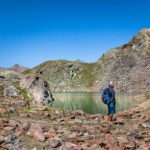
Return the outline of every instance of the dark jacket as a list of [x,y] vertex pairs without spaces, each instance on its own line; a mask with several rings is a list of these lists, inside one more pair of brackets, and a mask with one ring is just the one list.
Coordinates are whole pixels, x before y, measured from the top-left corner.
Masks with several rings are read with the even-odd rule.
[[109,88],[110,92],[110,97],[111,101],[115,103],[116,101],[115,96],[115,92],[113,88]]

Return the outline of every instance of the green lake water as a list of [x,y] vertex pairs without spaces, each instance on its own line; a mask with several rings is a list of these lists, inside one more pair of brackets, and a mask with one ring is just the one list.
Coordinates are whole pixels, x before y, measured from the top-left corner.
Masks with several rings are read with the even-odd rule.
[[[99,113],[103,114],[107,114],[107,107],[101,100],[101,95],[98,93],[53,93],[53,95],[55,99],[54,103],[53,103],[52,107],[57,108],[65,109],[70,110],[82,110],[87,113],[91,114],[95,114]],[[116,111],[119,111],[127,109],[135,105],[132,94],[122,93],[117,93],[116,96]]]

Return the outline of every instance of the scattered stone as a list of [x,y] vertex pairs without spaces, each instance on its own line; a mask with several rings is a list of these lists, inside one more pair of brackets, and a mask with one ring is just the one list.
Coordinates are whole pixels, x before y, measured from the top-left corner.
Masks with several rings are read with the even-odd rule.
[[12,106],[10,107],[9,107],[8,111],[12,113],[16,113],[17,109],[13,106]]
[[129,141],[127,138],[123,137],[117,137],[117,139],[120,145],[122,146],[130,142]]
[[4,136],[0,136],[0,143],[1,145],[4,141],[5,143],[5,139]]
[[0,145],[0,147],[8,149],[21,149],[23,146],[22,142],[18,139],[17,138],[16,136],[12,135],[7,135],[9,136],[5,137],[5,141]]
[[69,119],[75,119],[75,115],[71,115],[73,116],[69,116]]
[[83,136],[87,136],[85,137],[89,136],[89,133],[84,133]]
[[40,141],[40,142],[44,142],[45,141],[45,137],[42,129],[38,124],[31,124],[31,126],[29,130],[30,130],[31,137],[32,135],[34,139]]
[[63,148],[67,150],[75,150],[79,149],[79,145],[78,147],[77,145],[72,143],[66,142],[65,144],[64,142]]
[[97,144],[95,144],[91,146],[91,149],[94,150],[99,150],[100,148],[101,147]]
[[22,122],[22,129],[26,131],[30,128],[30,123],[28,122]]
[[143,123],[140,125],[144,128],[150,128],[150,125],[147,123]]
[[25,107],[30,106],[30,105],[28,101],[19,100],[21,101],[17,101],[15,104],[16,106],[21,107]]
[[6,111],[6,109],[2,108],[0,108],[0,113],[5,113]]
[[48,139],[54,138],[56,134],[52,132],[48,132],[46,133],[45,134],[45,138]]
[[125,120],[122,118],[117,118],[115,122],[114,120],[114,124],[124,125],[125,124]]
[[16,128],[18,126],[18,122],[15,120],[9,120],[8,126]]
[[16,137],[20,137],[23,133],[23,131],[22,130],[18,130],[17,128],[15,135]]
[[58,148],[62,146],[62,142],[60,140],[52,139],[50,142],[51,149],[52,148]]
[[137,133],[132,133],[128,134],[128,139],[134,138],[137,139],[143,139],[143,137]]
[[37,148],[35,147],[31,150],[37,150]]
[[73,133],[70,135],[69,136],[70,139],[78,137],[77,136],[77,134],[75,133]]
[[76,119],[75,118],[74,123],[81,124],[82,124],[82,120],[78,119]]
[[45,115],[43,116],[49,117],[50,119],[51,115],[51,114],[47,112],[43,114]]
[[11,131],[15,128],[13,127],[5,127],[4,130]]
[[104,139],[106,146],[105,147],[106,149],[115,150],[119,150],[118,142],[116,137],[110,134],[106,134],[105,141]]

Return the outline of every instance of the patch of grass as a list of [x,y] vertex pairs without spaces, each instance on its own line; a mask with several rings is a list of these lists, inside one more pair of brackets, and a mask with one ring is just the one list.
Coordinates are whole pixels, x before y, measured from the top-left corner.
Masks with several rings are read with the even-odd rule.
[[94,70],[95,64],[84,64],[84,66],[82,66],[83,69],[81,73],[81,79],[79,79],[80,86],[81,85],[87,87],[91,87],[93,84],[95,79]]
[[4,90],[4,88],[1,84],[0,87],[0,91]]
[[150,99],[150,92],[146,92],[144,96],[145,96],[146,100]]
[[30,98],[29,94],[26,89],[22,89],[20,86],[20,82],[19,81],[15,81],[14,83],[13,81],[14,86],[20,91],[20,95],[22,96],[24,100],[28,100],[29,102]]
[[64,116],[68,114],[68,111],[62,108],[61,110],[63,115]]
[[4,89],[3,85],[0,85],[0,94],[2,97],[4,90]]
[[12,115],[13,115],[11,112],[7,111],[5,113],[1,114],[2,116],[8,118]]
[[29,69],[23,72],[24,75],[29,74],[33,73],[32,72],[32,69]]
[[104,54],[98,59],[103,62],[104,60],[105,62],[105,54]]

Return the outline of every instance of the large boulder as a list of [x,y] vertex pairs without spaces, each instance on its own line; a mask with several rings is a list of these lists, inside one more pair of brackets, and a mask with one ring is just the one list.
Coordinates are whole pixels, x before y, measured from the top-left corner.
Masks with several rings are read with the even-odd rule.
[[34,75],[27,75],[23,77],[22,78],[20,82],[20,87],[27,90],[33,97],[35,102],[38,104],[42,105],[51,106],[52,102],[54,101],[54,97],[53,99],[52,94],[50,90],[48,82],[46,81],[42,78],[38,76]]

